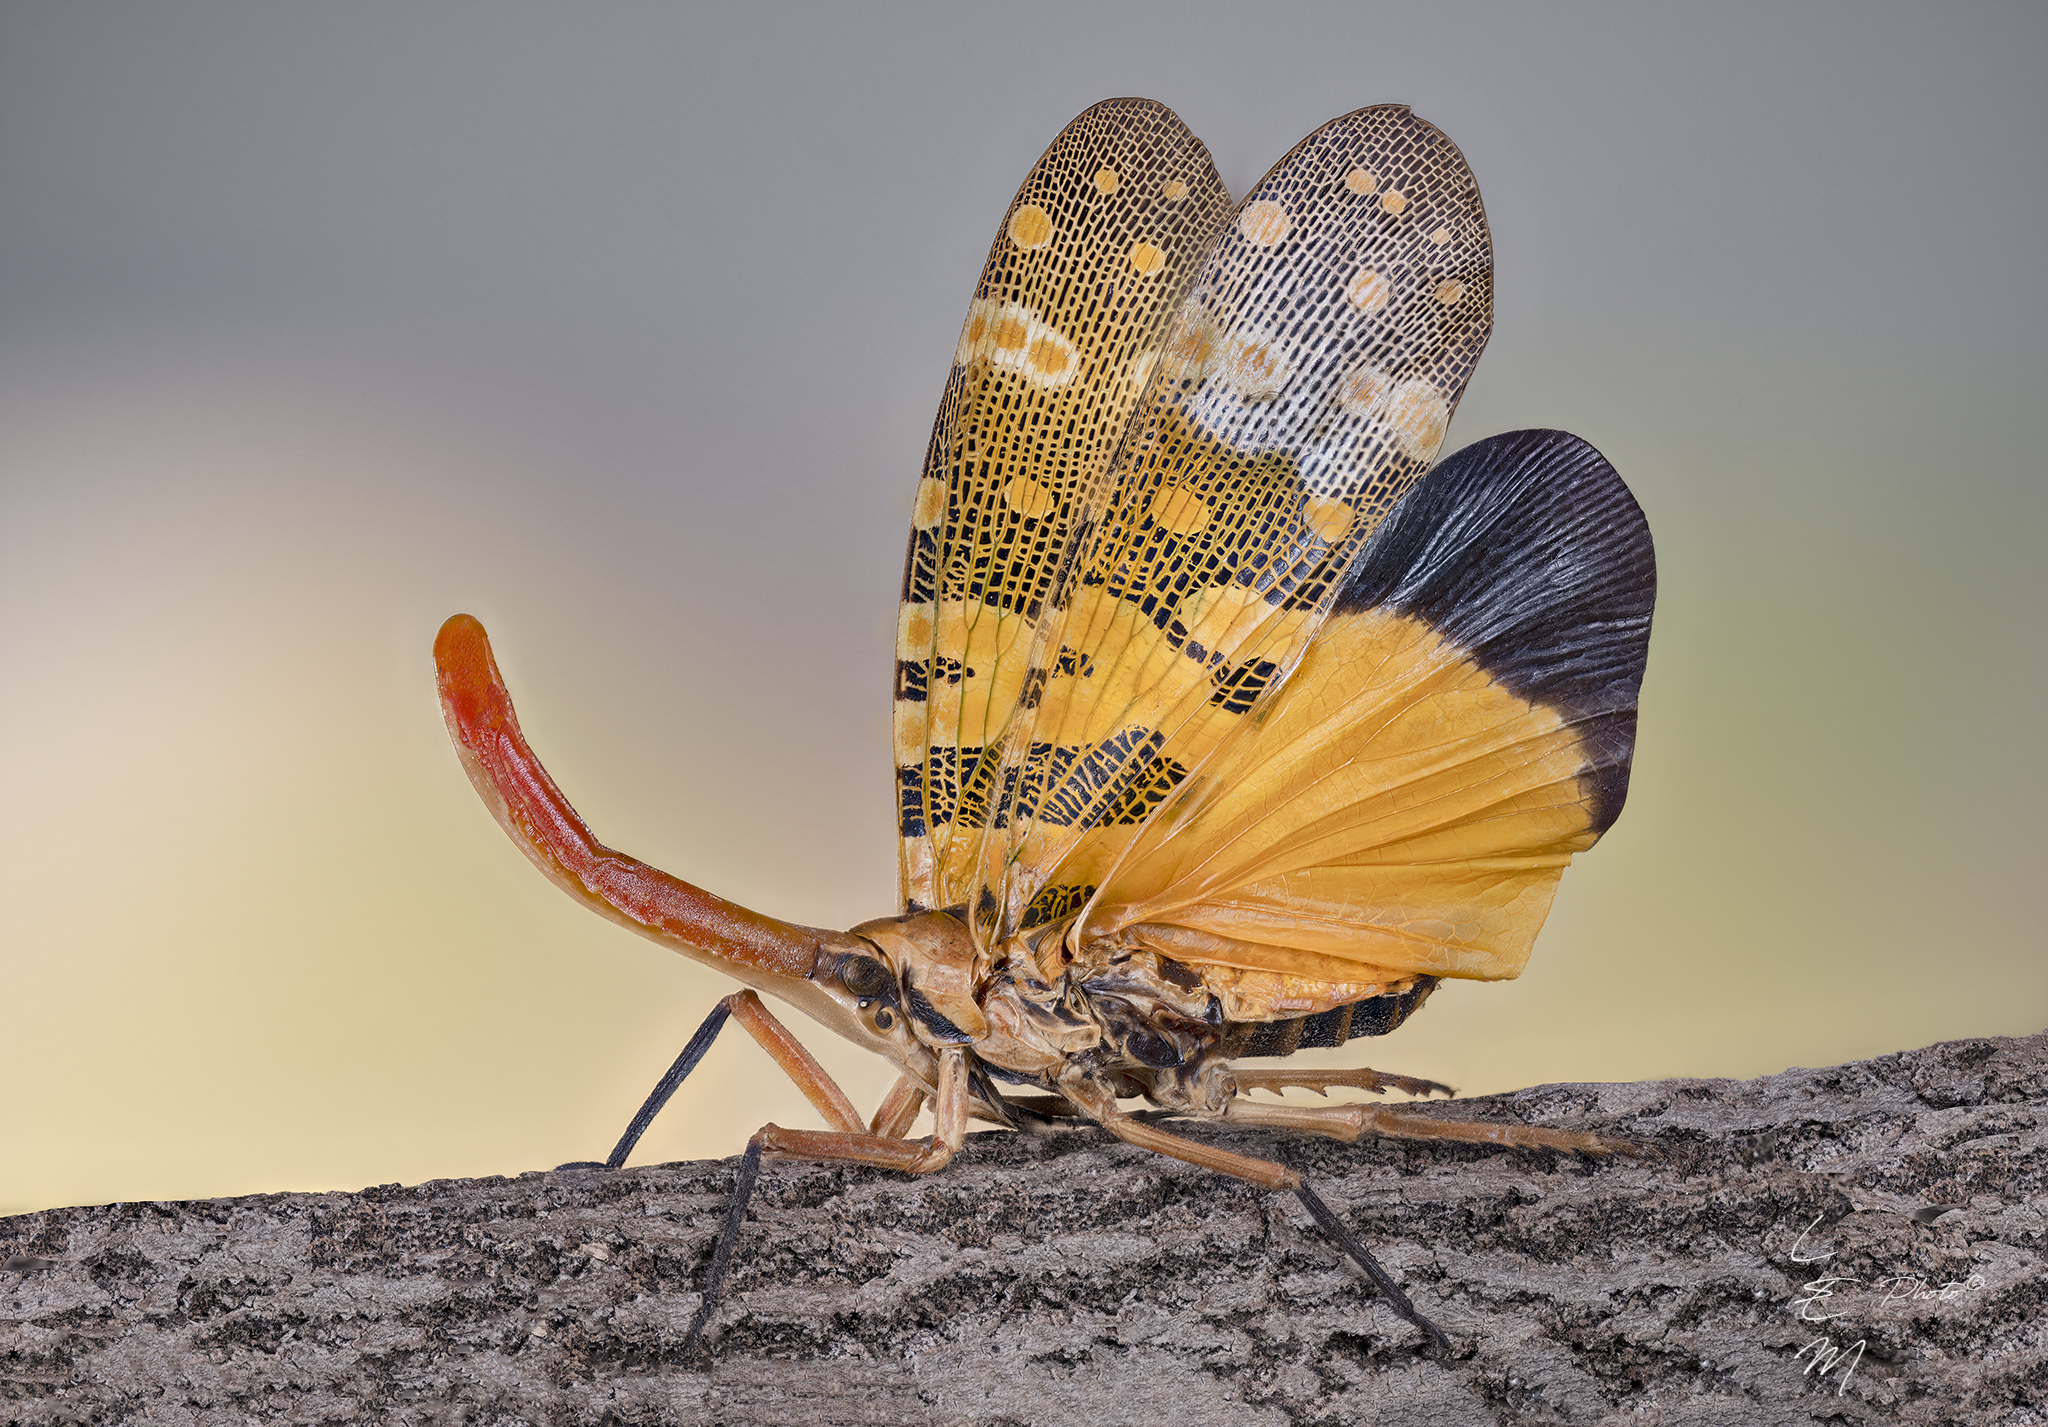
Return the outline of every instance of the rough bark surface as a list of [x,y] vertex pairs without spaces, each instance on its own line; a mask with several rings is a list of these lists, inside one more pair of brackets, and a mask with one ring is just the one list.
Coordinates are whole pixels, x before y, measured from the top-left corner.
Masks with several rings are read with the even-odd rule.
[[949,1170],[927,1179],[788,1163],[766,1165],[708,1360],[680,1353],[733,1174],[734,1162],[550,1173],[336,1193],[71,1208],[1,1220],[0,1401],[7,1423],[239,1422],[952,1424],[1279,1423],[1472,1424],[2048,1423],[2048,1036],[1954,1042],[1856,1064],[1756,1080],[1550,1086],[1416,1111],[1618,1133],[1661,1148],[1662,1162],[1607,1162],[1461,1146],[1334,1142],[1248,1132],[1216,1136],[1240,1151],[1285,1159],[1303,1171],[1454,1340],[1454,1354],[1436,1359],[1311,1226],[1300,1203],[1116,1144],[1097,1131],[976,1135]]

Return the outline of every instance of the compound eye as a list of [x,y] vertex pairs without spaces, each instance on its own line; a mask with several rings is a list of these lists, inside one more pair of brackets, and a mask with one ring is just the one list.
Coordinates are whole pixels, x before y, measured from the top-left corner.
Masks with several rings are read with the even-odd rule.
[[877,998],[894,989],[895,979],[881,962],[871,957],[857,955],[848,959],[842,966],[840,977],[845,988],[856,997],[866,1001]]

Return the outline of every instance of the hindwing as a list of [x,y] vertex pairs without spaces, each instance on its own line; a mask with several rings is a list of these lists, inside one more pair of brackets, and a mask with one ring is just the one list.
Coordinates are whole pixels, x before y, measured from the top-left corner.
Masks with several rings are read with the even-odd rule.
[[1261,705],[1165,814],[1148,822],[1089,910],[1085,935],[1200,965],[1234,1021],[1303,1014],[1375,994],[1425,975],[1497,980],[1520,973],[1565,865],[1613,824],[1626,796],[1655,587],[1654,557],[1646,522],[1622,480],[1592,446],[1560,431],[1526,431],[1477,442],[1436,468],[1376,531],[1291,681]]

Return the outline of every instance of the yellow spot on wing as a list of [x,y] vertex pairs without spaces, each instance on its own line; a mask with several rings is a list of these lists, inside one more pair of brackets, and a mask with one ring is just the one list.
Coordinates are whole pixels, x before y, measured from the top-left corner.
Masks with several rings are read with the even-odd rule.
[[1434,291],[1434,296],[1438,301],[1447,305],[1454,305],[1461,301],[1465,294],[1464,284],[1456,279],[1448,279],[1437,286]]
[[1449,417],[1449,404],[1444,395],[1425,382],[1406,382],[1397,387],[1387,402],[1384,417],[1397,433],[1405,450],[1418,461],[1432,461],[1444,437]]
[[1003,494],[1006,502],[1027,517],[1040,518],[1053,507],[1054,495],[1048,488],[1027,476],[1020,474],[1005,487]]
[[899,618],[898,657],[905,660],[922,661],[931,653],[933,626],[931,606],[923,604],[902,606]]
[[1162,187],[1162,195],[1168,202],[1176,202],[1186,197],[1189,191],[1187,184],[1179,180],[1175,179],[1166,181]]
[[1390,190],[1380,198],[1383,210],[1391,214],[1398,215],[1403,212],[1409,203],[1407,196],[1399,190]]
[[1291,229],[1291,218],[1279,203],[1268,200],[1258,200],[1246,205],[1239,215],[1237,225],[1244,239],[1254,246],[1271,246],[1285,237]]
[[1322,497],[1309,497],[1305,503],[1304,521],[1317,536],[1326,543],[1334,545],[1343,539],[1353,523],[1355,513],[1350,505],[1343,501]]
[[1363,196],[1372,194],[1377,186],[1378,180],[1375,174],[1362,168],[1354,168],[1345,176],[1345,185],[1352,193]]
[[1165,265],[1165,255],[1163,251],[1149,243],[1142,240],[1132,246],[1129,255],[1129,260],[1132,267],[1140,276],[1148,276],[1160,270]]
[[1214,320],[1199,313],[1185,313],[1176,322],[1163,345],[1160,358],[1167,379],[1171,381],[1196,381],[1205,376],[1216,355],[1220,334]]
[[1391,286],[1387,279],[1375,269],[1369,266],[1361,268],[1345,289],[1345,297],[1354,306],[1363,312],[1373,312],[1385,306],[1391,293]]
[[892,721],[892,747],[898,766],[914,766],[922,761],[925,750],[926,722],[923,705],[917,702],[898,701],[894,707]]
[[1249,330],[1231,333],[1224,341],[1219,376],[1249,401],[1269,401],[1278,394],[1292,373],[1291,365],[1275,341],[1263,333]]
[[1441,246],[1450,242],[1452,235],[1449,227],[1440,227],[1429,234],[1429,241],[1437,246]]
[[1150,513],[1154,522],[1177,534],[1193,534],[1209,522],[1210,514],[1207,504],[1192,492],[1180,487],[1164,487],[1154,498],[1150,506]]
[[1052,236],[1053,226],[1050,215],[1042,208],[1034,204],[1027,204],[1017,209],[1010,220],[1009,231],[1011,239],[1020,249],[1032,250],[1045,246]]
[[1359,368],[1347,374],[1339,383],[1337,397],[1340,408],[1354,416],[1373,416],[1391,388],[1391,381],[1385,374],[1369,366]]
[[919,481],[913,512],[913,524],[917,529],[926,530],[934,528],[945,513],[947,498],[947,490],[944,482],[929,477]]
[[1076,351],[1057,334],[1048,332],[1032,344],[1029,354],[1029,362],[1031,370],[1046,378],[1062,378],[1070,374],[1078,359]]
[[979,298],[972,303],[955,360],[962,366],[985,360],[1017,372],[1037,387],[1065,386],[1080,368],[1079,354],[1072,341],[1023,305]]
[[1114,170],[1104,167],[1096,172],[1093,178],[1094,187],[1103,195],[1107,196],[1116,192],[1120,185],[1120,177]]
[[[1425,381],[1396,382],[1384,372],[1369,366],[1360,366],[1339,379],[1336,394],[1338,404],[1347,414],[1370,419],[1381,433],[1376,443],[1385,447],[1388,435],[1411,458],[1424,462],[1432,460],[1443,439],[1449,418],[1449,403],[1442,393]],[[1371,428],[1364,439],[1375,442]]]

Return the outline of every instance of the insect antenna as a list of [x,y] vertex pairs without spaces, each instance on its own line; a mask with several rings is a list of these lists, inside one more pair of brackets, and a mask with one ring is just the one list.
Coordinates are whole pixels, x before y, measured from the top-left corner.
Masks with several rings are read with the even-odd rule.
[[605,1162],[586,1161],[572,1162],[557,1166],[558,1170],[595,1168],[621,1168],[656,1116],[708,1051],[729,1015],[729,1007],[722,999],[697,1031],[642,1104]]
[[682,1351],[686,1356],[697,1348],[703,1328],[717,1308],[732,1251],[744,1219],[747,1206],[756,1185],[761,1157],[761,1146],[758,1138],[749,1143],[739,1169],[732,1198],[706,1274],[701,1304],[688,1329]]
[[1352,1233],[1342,1220],[1304,1181],[1294,1191],[1321,1229],[1347,1254],[1358,1263],[1397,1314],[1422,1330],[1441,1351],[1448,1353],[1452,1347],[1446,1335],[1430,1320],[1419,1312],[1395,1280]]

